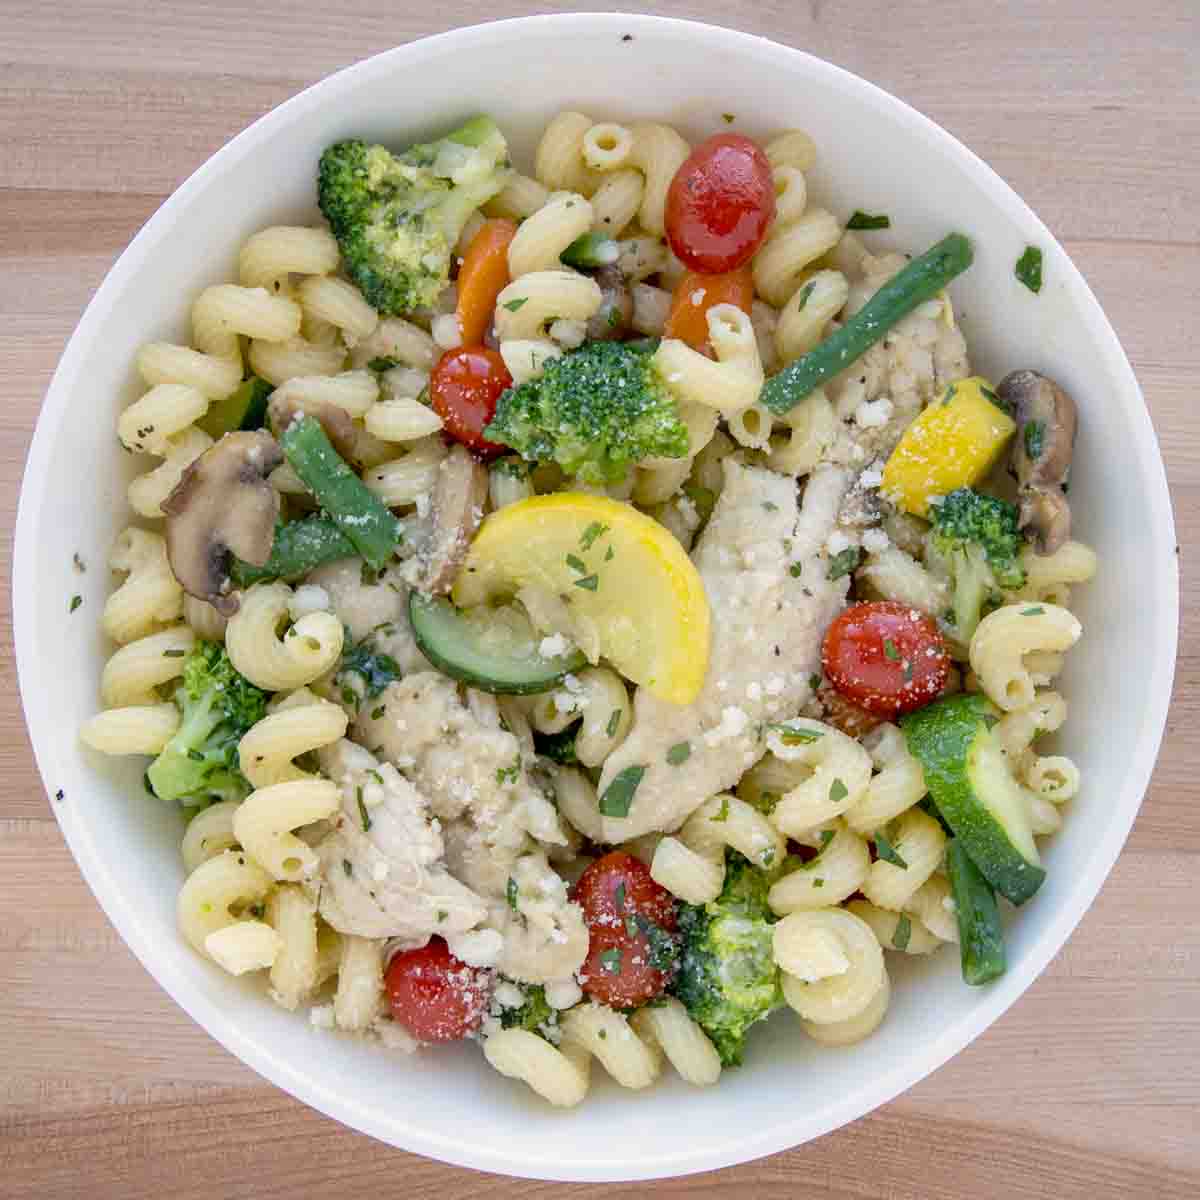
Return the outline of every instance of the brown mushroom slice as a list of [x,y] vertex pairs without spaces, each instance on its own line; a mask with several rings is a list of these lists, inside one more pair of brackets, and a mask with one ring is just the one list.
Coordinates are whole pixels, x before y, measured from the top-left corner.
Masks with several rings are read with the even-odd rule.
[[1011,468],[1017,482],[1021,528],[1032,531],[1038,553],[1048,554],[1058,549],[1070,536],[1071,516],[1066,494],[1077,427],[1077,409],[1070,395],[1052,380],[1032,370],[1020,370],[1010,373],[999,385],[996,392],[1014,414],[1018,427],[1011,455]]
[[592,340],[616,340],[628,336],[631,331],[634,307],[632,293],[624,275],[617,265],[613,264],[598,269],[593,276],[602,293],[602,302],[600,307],[587,323],[587,339]]
[[276,441],[264,430],[228,433],[186,468],[177,486],[161,504],[166,517],[166,544],[171,570],[187,594],[209,603],[227,618],[238,610],[238,597],[230,591],[229,563],[231,554],[254,566],[263,566],[271,554],[280,506],[279,495],[266,478],[284,459]]
[[421,591],[434,595],[443,595],[449,592],[474,535],[482,519],[488,494],[488,472],[464,446],[455,444],[440,465],[431,505],[432,528],[425,547],[419,586]]

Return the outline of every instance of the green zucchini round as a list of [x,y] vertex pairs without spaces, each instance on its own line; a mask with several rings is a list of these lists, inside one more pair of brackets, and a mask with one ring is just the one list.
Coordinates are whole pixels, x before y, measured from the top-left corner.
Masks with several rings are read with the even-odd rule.
[[543,657],[535,650],[505,652],[502,646],[484,644],[478,626],[470,621],[465,613],[443,598],[435,598],[413,591],[409,598],[409,620],[418,648],[435,667],[450,677],[477,689],[496,694],[536,694],[554,689],[568,674],[586,667],[586,657],[578,650],[554,657]]

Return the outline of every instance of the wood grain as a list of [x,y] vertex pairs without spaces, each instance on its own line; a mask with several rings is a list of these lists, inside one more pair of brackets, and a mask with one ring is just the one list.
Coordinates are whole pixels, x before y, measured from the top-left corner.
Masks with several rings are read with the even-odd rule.
[[[1165,454],[1183,552],[1183,624],[1175,700],[1157,773],[1126,850],[1092,910],[1046,974],[998,1024],[939,1072],[875,1114],[799,1150],[729,1171],[654,1185],[656,1195],[944,1199],[955,1197],[1193,1197],[1200,1193],[1200,946],[1194,884],[1200,856],[1200,607],[1200,584],[1191,561],[1200,545],[1200,428],[1195,420],[1200,348],[1193,329],[1200,305],[1200,25],[1194,0],[1009,0],[807,0],[667,2],[638,8],[735,26],[804,48],[869,77],[938,120],[998,168],[1065,242],[1115,324],[1142,383]],[[50,815],[19,715],[8,604],[0,617],[0,768],[9,782],[0,804],[0,1192],[13,1197],[309,1197],[340,1189],[444,1199],[599,1195],[601,1187],[521,1183],[453,1169],[392,1150],[337,1126],[264,1083],[191,1024],[131,958],[82,883]],[[284,0],[138,3],[103,0],[48,6],[2,0],[0,15],[0,491],[6,597],[17,492],[37,409],[65,340],[110,263],[165,196],[237,130],[322,75],[400,42],[481,18],[472,4],[446,0],[431,14],[351,0],[325,10]],[[536,6],[495,3],[488,18],[538,11]],[[603,1188],[605,1195],[646,1195],[648,1186]]]

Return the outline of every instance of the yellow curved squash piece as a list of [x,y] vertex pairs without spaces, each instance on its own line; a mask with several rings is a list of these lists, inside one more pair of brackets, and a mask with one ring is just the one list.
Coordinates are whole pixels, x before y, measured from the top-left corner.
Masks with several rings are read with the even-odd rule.
[[602,655],[625,677],[666,701],[684,705],[693,701],[702,687],[709,659],[710,609],[700,575],[680,544],[663,526],[625,503],[583,493],[555,493],[519,501],[490,514],[482,523],[456,581],[452,598],[459,607],[473,607],[532,585],[551,590],[597,630]]
[[928,516],[930,499],[946,495],[957,488],[975,485],[991,470],[1016,430],[1015,422],[988,397],[993,394],[985,378],[971,377],[951,383],[940,397],[930,402],[905,431],[883,468],[881,487],[883,496],[908,512],[923,518]]

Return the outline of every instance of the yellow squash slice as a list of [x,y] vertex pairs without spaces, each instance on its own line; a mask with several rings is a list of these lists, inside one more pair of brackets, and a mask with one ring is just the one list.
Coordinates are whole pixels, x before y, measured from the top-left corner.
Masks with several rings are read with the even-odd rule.
[[959,487],[973,486],[988,473],[1006,447],[1016,427],[1012,419],[990,399],[988,382],[977,376],[956,381],[922,411],[904,433],[884,466],[881,488],[883,496],[914,515],[927,517],[931,498],[944,496]]
[[513,595],[522,587],[537,586],[554,592],[598,632],[601,653],[622,675],[664,700],[682,705],[693,702],[703,683],[709,658],[710,612],[700,575],[677,540],[663,526],[624,503],[584,493],[555,493],[519,501],[494,512],[483,521],[457,578],[453,594],[455,605],[466,608]]

